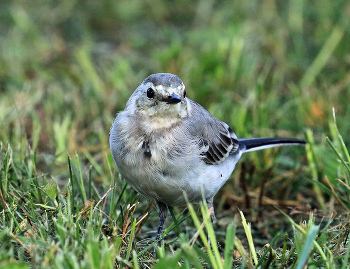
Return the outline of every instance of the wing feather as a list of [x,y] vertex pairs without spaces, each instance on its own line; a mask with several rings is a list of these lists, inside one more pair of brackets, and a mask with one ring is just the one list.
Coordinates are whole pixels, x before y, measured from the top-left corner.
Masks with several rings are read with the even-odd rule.
[[197,103],[191,100],[190,100],[189,104],[187,104],[191,106],[191,114],[188,118],[188,129],[193,137],[196,137],[200,142],[197,144],[202,151],[200,155],[205,163],[214,165],[222,162],[229,157],[229,155],[237,151],[238,147],[238,143],[236,135],[232,131],[227,124],[213,117],[210,113]]

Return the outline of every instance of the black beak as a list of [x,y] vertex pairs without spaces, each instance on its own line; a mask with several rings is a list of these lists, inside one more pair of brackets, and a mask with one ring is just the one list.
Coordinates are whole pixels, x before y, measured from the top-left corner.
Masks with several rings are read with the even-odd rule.
[[181,98],[177,95],[175,94],[173,94],[169,96],[168,97],[163,99],[162,101],[167,103],[168,104],[175,104],[181,102]]

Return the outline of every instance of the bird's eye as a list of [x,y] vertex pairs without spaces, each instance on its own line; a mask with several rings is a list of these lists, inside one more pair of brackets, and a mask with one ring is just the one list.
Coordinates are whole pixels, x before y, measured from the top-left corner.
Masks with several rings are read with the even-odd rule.
[[154,96],[154,90],[152,88],[148,88],[147,91],[147,97],[149,98],[153,98]]
[[186,96],[186,89],[184,92],[184,99]]

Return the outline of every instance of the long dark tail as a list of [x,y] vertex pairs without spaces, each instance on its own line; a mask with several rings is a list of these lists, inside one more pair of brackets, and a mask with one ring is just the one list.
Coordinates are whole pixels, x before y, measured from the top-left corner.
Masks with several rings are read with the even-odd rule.
[[297,139],[291,138],[244,138],[242,139],[238,139],[240,150],[243,152],[255,151],[273,147],[283,146],[294,145],[305,145],[306,143],[305,141]]

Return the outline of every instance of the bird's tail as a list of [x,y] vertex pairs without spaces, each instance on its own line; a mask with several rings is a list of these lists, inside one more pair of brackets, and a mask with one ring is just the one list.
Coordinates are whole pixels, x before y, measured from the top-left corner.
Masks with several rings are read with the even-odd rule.
[[283,146],[294,145],[305,145],[306,143],[305,141],[297,139],[291,138],[245,138],[241,139],[238,139],[240,149],[243,153],[246,152],[255,151],[273,147]]

